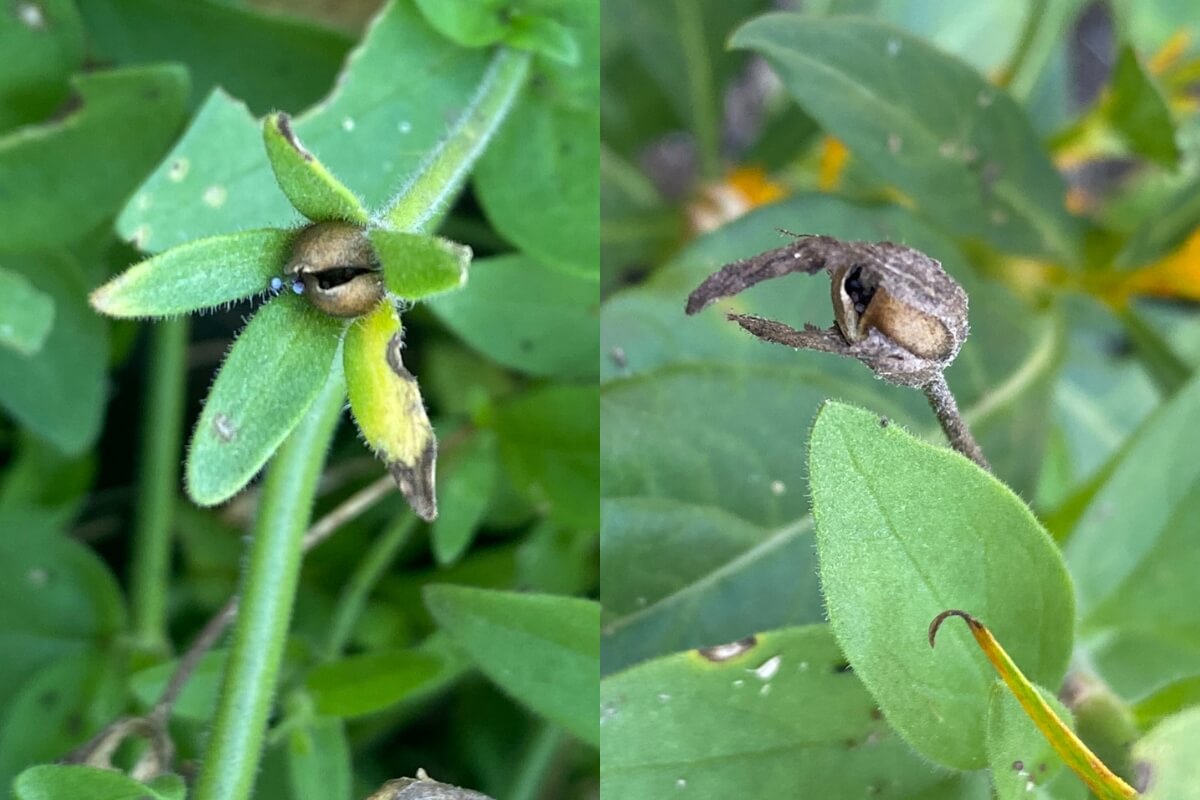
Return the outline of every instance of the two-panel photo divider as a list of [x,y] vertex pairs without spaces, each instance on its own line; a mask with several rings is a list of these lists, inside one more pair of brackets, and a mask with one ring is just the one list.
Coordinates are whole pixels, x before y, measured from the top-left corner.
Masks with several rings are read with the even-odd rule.
[[0,798],[19,800],[885,800],[1200,800],[1200,6],[1179,0],[0,0]]

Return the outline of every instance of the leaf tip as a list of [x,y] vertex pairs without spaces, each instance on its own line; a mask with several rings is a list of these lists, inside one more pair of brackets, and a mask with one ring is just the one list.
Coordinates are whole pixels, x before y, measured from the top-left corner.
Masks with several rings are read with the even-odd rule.
[[436,450],[436,440],[431,437],[423,451],[412,464],[394,460],[388,463],[388,470],[410,505],[420,518],[427,522],[433,522],[438,516],[435,476]]
[[312,162],[314,157],[300,142],[292,127],[290,115],[285,112],[275,112],[269,119],[269,124],[273,125],[284,140],[291,147],[306,161]]

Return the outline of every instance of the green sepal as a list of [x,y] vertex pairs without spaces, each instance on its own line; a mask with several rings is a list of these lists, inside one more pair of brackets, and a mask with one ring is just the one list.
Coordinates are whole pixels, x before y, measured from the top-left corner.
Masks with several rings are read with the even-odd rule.
[[271,277],[281,274],[291,238],[291,232],[274,229],[261,229],[201,239],[175,247],[135,265],[92,292],[89,300],[95,309],[109,316],[125,318],[164,317],[215,307],[252,296],[267,289]]
[[344,185],[310,152],[302,145],[293,129],[290,118],[286,113],[279,112],[266,116],[263,123],[263,139],[270,163],[278,184],[290,202],[302,215],[314,222],[340,220],[366,225],[369,215],[358,198]]
[[186,469],[186,487],[189,495],[198,505],[211,506],[225,501],[245,486],[268,460],[302,417],[329,378],[344,323],[315,310],[301,298],[283,294],[260,309],[237,339],[220,370],[193,433]]
[[415,300],[457,289],[465,285],[472,252],[469,247],[438,237],[380,229],[369,231],[369,237],[382,266],[385,284],[389,292],[402,299]]
[[355,320],[346,334],[343,354],[349,399],[354,418],[365,440],[385,463],[413,509],[425,520],[432,521],[437,515],[435,482],[436,440],[415,378],[403,365],[401,355],[403,344],[399,318],[391,304],[383,301],[370,313]]

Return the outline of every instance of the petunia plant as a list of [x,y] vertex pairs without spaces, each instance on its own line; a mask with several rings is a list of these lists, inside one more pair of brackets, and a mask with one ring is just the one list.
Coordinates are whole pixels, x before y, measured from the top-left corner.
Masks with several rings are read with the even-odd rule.
[[[435,482],[436,442],[415,377],[403,366],[400,312],[405,304],[464,286],[472,251],[466,246],[421,232],[439,213],[436,207],[415,214],[409,197],[457,144],[452,140],[430,158],[427,169],[379,213],[373,213],[300,142],[286,113],[273,113],[263,121],[263,143],[281,191],[309,223],[297,229],[265,228],[205,238],[175,247],[130,268],[92,293],[91,302],[96,309],[113,317],[165,317],[204,310],[260,295],[267,298],[234,344],[218,374],[192,436],[186,471],[186,490],[198,505],[213,505],[229,499],[259,471],[308,410],[331,374],[344,369],[351,410],[363,437],[385,463],[414,510],[427,521],[437,517]],[[506,92],[490,99],[490,106],[509,104],[516,83],[508,80]],[[478,110],[495,120],[495,107]],[[513,55],[514,64],[526,65],[526,57]]]

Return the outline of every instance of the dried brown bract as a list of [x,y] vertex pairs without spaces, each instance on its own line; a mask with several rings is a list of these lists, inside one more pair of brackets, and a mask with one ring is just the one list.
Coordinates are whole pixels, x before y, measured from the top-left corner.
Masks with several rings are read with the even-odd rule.
[[852,356],[866,364],[881,378],[900,385],[923,387],[940,379],[943,370],[953,361],[968,334],[966,293],[935,260],[917,250],[889,242],[849,242],[826,236],[798,236],[790,245],[724,266],[688,296],[687,314],[696,313],[719,298],[731,296],[765,280],[796,272],[811,274],[824,270],[830,277],[835,325],[825,330],[806,323],[801,331],[780,322],[747,315],[729,314],[729,318],[760,339],[788,346]]

